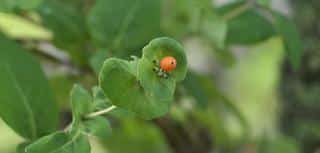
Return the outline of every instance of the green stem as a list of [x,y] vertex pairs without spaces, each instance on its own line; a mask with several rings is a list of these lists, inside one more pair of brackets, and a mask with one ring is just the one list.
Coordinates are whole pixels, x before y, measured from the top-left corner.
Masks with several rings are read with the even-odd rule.
[[86,118],[94,118],[94,117],[102,115],[107,113],[115,109],[116,107],[117,109],[117,107],[113,105],[108,108],[104,109],[100,111],[94,112],[87,115]]

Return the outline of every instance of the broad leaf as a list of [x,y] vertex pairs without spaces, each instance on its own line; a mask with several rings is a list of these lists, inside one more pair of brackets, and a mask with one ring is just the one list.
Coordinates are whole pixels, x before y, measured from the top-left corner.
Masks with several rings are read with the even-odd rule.
[[146,44],[149,40],[158,35],[160,28],[160,0],[97,0],[90,13],[88,21],[89,28],[91,35],[93,39],[99,47],[110,48],[113,50],[124,50],[133,49],[141,47]]
[[[227,42],[229,44],[254,44],[258,42],[260,42],[269,38],[275,33],[272,25],[264,16],[253,9],[248,9],[228,21],[228,25]],[[222,15],[224,15],[246,4],[243,2],[235,2],[237,3],[232,3],[227,5],[220,8],[218,8],[218,12]]]
[[301,38],[297,28],[293,22],[288,19],[284,16],[278,13],[274,13],[275,21],[275,26],[278,33],[283,37],[286,47],[287,54],[290,62],[295,69],[298,69],[301,63],[301,57],[303,49],[303,46]]
[[82,130],[88,134],[104,140],[110,137],[112,131],[109,121],[102,117],[99,117],[99,116],[92,119],[88,120],[83,123],[83,127],[84,126]]
[[56,104],[46,79],[42,71],[38,62],[26,51],[13,42],[1,36],[0,37],[0,80],[0,115],[5,122],[20,135],[29,139],[33,139],[50,133],[57,128],[58,116],[57,104]]
[[83,135],[79,130],[77,133],[71,134],[62,132],[58,132],[42,138],[30,145],[25,149],[26,153],[90,153],[90,145],[87,136]]

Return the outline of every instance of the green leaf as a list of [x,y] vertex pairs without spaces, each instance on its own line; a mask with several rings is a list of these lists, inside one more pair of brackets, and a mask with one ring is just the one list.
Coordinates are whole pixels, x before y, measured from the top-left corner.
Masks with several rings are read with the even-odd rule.
[[222,49],[225,47],[225,42],[227,35],[227,23],[223,20],[218,17],[213,15],[209,15],[208,18],[205,19],[202,24],[202,34],[208,38],[210,42],[212,42],[217,48]]
[[[241,13],[228,21],[227,43],[230,44],[254,44],[258,42],[260,42],[269,38],[274,35],[275,32],[273,27],[271,23],[261,14],[252,8],[249,8],[249,9]],[[229,4],[217,9],[218,13],[222,15],[229,13],[234,10],[237,9],[243,5],[247,5],[243,2],[237,2]]]
[[151,119],[162,115],[168,112],[171,101],[163,101],[156,99],[154,99],[152,91],[148,91],[143,88],[140,84],[135,74],[136,74],[135,69],[132,69],[132,63],[123,60],[111,58],[105,62],[99,77],[101,87],[104,91],[108,98],[112,101],[113,105],[126,109],[135,113],[140,117],[147,119]]
[[1,31],[9,37],[16,39],[25,39],[44,40],[50,40],[52,36],[52,34],[46,29],[40,26],[35,24],[28,20],[16,15],[7,13],[0,13],[0,31]]
[[92,135],[96,137],[104,140],[110,137],[111,133],[112,133],[112,129],[109,122],[104,118],[99,116],[92,119],[85,121],[83,124],[84,127],[83,130],[90,135]]
[[[104,64],[99,77],[101,87],[106,95],[111,101],[115,105],[133,112],[145,119],[150,119],[161,116],[168,112],[170,104],[173,100],[173,96],[175,89],[176,81],[180,81],[184,79],[187,69],[187,65],[186,56],[182,47],[179,43],[172,39],[168,38],[159,38],[151,41],[143,50],[143,55],[142,59],[135,58],[135,60],[130,62],[114,58],[107,59]],[[172,56],[176,58],[177,62],[177,67],[170,75],[167,79],[159,77],[157,73],[153,71],[154,67],[157,66],[153,61],[160,61],[165,56]]]
[[284,16],[278,13],[274,12],[273,14],[275,19],[275,27],[278,33],[282,36],[286,46],[287,56],[289,57],[289,61],[292,65],[294,69],[298,69],[299,68],[301,63],[301,59],[303,48],[303,46],[301,38],[297,28],[295,24]]
[[[154,60],[158,62],[160,62],[161,59],[166,56],[170,56],[174,57],[177,61],[177,66],[175,70],[170,73],[170,75],[173,79],[177,81],[181,81],[185,78],[187,71],[187,61],[184,49],[183,48],[180,43],[173,39],[165,37],[161,37],[163,38],[157,38],[152,40],[143,50],[143,56],[141,62],[139,62],[139,71],[143,71],[138,73],[140,80],[146,70],[151,71],[150,67],[155,64],[152,64]],[[143,85],[145,80],[141,80]],[[146,65],[149,68],[145,68]]]
[[73,118],[73,124],[77,124],[76,125],[81,121],[83,116],[91,112],[92,108],[92,104],[93,100],[92,97],[89,92],[82,87],[78,85],[74,85],[74,86],[71,92],[71,102]]
[[82,17],[82,16],[81,12],[77,11],[76,9],[70,8],[62,3],[55,2],[47,0],[39,7],[38,11],[41,16],[45,26],[52,30],[54,34],[55,40],[58,44],[62,44],[58,46],[68,45],[70,43],[75,43],[82,42],[86,40],[86,32],[85,21]]
[[42,1],[43,0],[1,0],[0,3],[0,11],[7,11],[5,12],[12,11],[12,10],[17,8],[21,9],[28,10],[36,8]]
[[80,132],[76,132],[76,133],[72,135],[68,133],[61,132],[57,132],[48,136],[43,137],[27,147],[26,149],[26,153],[90,153],[90,145],[87,137]]
[[130,50],[135,49],[141,47],[147,43],[151,39],[158,35],[160,30],[160,0],[97,0],[90,13],[88,20],[88,24],[91,35],[93,39],[99,47],[107,48],[111,48],[113,50]]
[[58,120],[58,109],[47,81],[38,62],[25,50],[13,42],[1,36],[0,37],[0,80],[0,116],[12,129],[20,135],[28,139],[33,139],[50,133],[57,128]]
[[38,10],[38,12],[41,16],[43,22],[46,27],[52,31],[54,35],[54,39],[53,41],[56,46],[65,50],[69,53],[74,61],[78,64],[82,64],[86,62],[87,57],[87,53],[85,49],[85,45],[88,38],[88,34],[85,20],[84,16],[85,16],[83,12],[76,8],[68,5],[64,2],[46,0],[44,3],[42,3]]

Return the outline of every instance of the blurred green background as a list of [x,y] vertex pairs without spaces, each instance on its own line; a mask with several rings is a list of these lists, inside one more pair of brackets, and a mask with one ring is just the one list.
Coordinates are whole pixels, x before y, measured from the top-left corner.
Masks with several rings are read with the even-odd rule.
[[[0,35],[17,43],[34,56],[41,64],[55,96],[60,112],[60,128],[63,129],[71,120],[69,104],[69,93],[74,83],[80,83],[89,89],[97,83],[97,74],[103,61],[110,57],[129,59],[130,55],[140,55],[142,47],[155,37],[170,36],[182,43],[187,53],[189,64],[189,72],[185,81],[178,85],[174,103],[168,115],[151,121],[144,121],[129,115],[115,112],[105,116],[111,120],[113,131],[112,136],[105,140],[89,139],[92,146],[92,153],[320,153],[320,0],[314,0],[198,0],[0,0]],[[0,153],[15,153],[17,145],[25,141],[15,133],[1,120],[0,127]],[[286,20],[281,20],[285,16]]]

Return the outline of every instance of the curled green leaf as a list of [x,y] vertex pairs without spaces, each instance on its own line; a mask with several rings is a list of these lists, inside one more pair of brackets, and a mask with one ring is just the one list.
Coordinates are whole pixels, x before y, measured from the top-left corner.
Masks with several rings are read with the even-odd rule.
[[[187,60],[184,49],[183,48],[180,43],[173,39],[165,37],[161,37],[163,38],[157,38],[151,41],[143,50],[143,56],[141,61],[139,65],[139,69],[144,69],[144,67],[147,62],[151,64],[152,64],[154,60],[159,62],[163,57],[170,56],[174,57],[177,61],[177,66],[175,70],[171,72],[171,76],[177,81],[181,81],[185,78],[187,70]],[[141,75],[140,73],[139,78]]]

